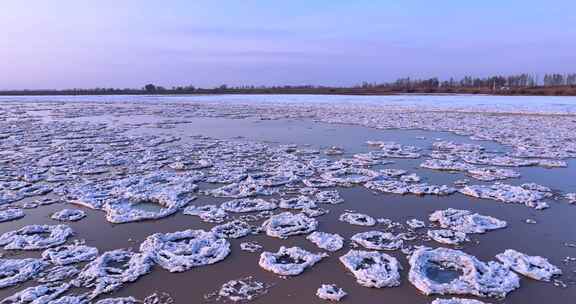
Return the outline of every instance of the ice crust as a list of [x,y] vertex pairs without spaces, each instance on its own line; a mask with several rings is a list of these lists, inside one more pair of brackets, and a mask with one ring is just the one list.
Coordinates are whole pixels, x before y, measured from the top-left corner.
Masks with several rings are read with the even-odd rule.
[[402,268],[397,259],[384,253],[373,251],[368,251],[350,250],[348,253],[340,257],[340,260],[347,269],[354,274],[358,283],[363,286],[368,287],[380,288],[385,287],[394,287],[400,285],[400,271]]
[[157,233],[149,236],[140,246],[140,251],[156,263],[165,269],[171,272],[181,272],[189,270],[195,267],[217,263],[225,259],[231,253],[230,244],[226,239],[220,238],[213,233],[202,230],[191,230],[187,230],[170,233]]
[[298,247],[292,247],[288,248],[283,246],[275,253],[266,251],[261,253],[259,265],[264,269],[279,275],[290,276],[300,275],[305,269],[311,267],[328,255],[325,253],[312,253]]
[[[448,294],[473,295],[481,297],[505,297],[506,294],[520,287],[519,279],[517,275],[509,270],[509,268],[501,264],[492,261],[485,263],[470,255],[458,250],[443,248],[439,248],[433,249],[425,247],[421,247],[414,251],[410,257],[409,262],[411,267],[409,271],[409,281],[425,295],[438,294],[443,295]],[[431,268],[438,268],[456,270],[461,272],[460,276],[446,283],[440,283],[429,277],[427,271]]]

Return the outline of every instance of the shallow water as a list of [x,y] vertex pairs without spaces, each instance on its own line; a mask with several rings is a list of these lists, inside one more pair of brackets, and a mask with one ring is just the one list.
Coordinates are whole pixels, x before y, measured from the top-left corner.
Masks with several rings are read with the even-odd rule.
[[[543,255],[565,272],[561,279],[569,285],[566,289],[525,278],[521,278],[521,288],[511,293],[503,301],[490,299],[484,301],[498,303],[570,303],[576,296],[576,262],[566,263],[562,262],[566,256],[576,256],[576,248],[564,246],[565,242],[576,243],[576,208],[563,201],[550,201],[551,209],[538,211],[516,204],[509,204],[483,199],[475,199],[459,194],[444,197],[384,194],[376,194],[362,187],[338,188],[344,200],[344,204],[329,206],[330,213],[319,218],[319,231],[338,233],[346,239],[345,247],[296,277],[281,278],[258,267],[259,254],[240,251],[240,242],[256,241],[263,245],[265,251],[276,251],[281,246],[299,246],[312,252],[322,251],[302,236],[293,236],[284,240],[269,237],[263,234],[232,240],[232,253],[223,261],[212,265],[200,267],[181,273],[171,273],[157,266],[148,274],[111,295],[143,298],[153,291],[168,292],[179,303],[205,303],[204,295],[217,289],[227,281],[248,276],[274,285],[267,294],[257,299],[253,303],[321,303],[314,294],[321,284],[334,283],[349,293],[343,303],[430,303],[435,297],[422,296],[407,280],[408,263],[404,255],[398,251],[386,252],[398,258],[404,269],[401,274],[401,286],[393,288],[372,289],[359,286],[353,277],[337,259],[350,249],[349,237],[357,233],[379,228],[369,228],[351,225],[338,220],[339,214],[351,209],[355,211],[400,222],[413,218],[427,220],[429,214],[435,210],[449,208],[467,209],[481,214],[493,216],[508,222],[508,228],[470,236],[471,242],[463,244],[462,250],[484,261],[493,260],[496,254],[510,248],[533,255]],[[491,151],[505,152],[510,148],[493,142],[477,141],[451,133],[419,130],[379,130],[359,126],[339,125],[292,119],[270,120],[215,118],[187,118],[188,123],[175,125],[169,129],[157,128],[155,124],[164,118],[147,115],[126,117],[105,114],[74,118],[46,118],[53,121],[66,120],[101,122],[113,125],[132,123],[147,123],[125,132],[130,135],[159,134],[180,136],[183,142],[194,142],[191,136],[200,135],[229,140],[240,138],[274,144],[295,144],[312,148],[342,147],[346,156],[373,150],[365,142],[369,140],[395,141],[402,144],[422,147],[425,153],[431,152],[432,143],[440,139],[464,143],[479,143]],[[103,212],[67,204],[56,204],[25,210],[26,216],[20,220],[0,223],[0,234],[31,224],[57,224],[49,215],[68,206],[87,211],[88,216],[80,221],[68,223],[74,230],[76,239],[85,239],[88,245],[98,247],[100,252],[121,248],[137,249],[146,236],[159,232],[170,232],[187,229],[209,229],[215,225],[203,222],[197,218],[179,213],[160,220],[115,225],[107,222]],[[563,192],[576,191],[576,162],[570,159],[568,168],[545,169],[538,167],[519,168],[521,178],[504,181],[511,184],[535,182]],[[421,159],[393,159],[394,163],[375,168],[400,168],[419,175],[427,182],[434,184],[450,184],[466,176],[460,172],[452,174],[419,168]],[[230,199],[201,196],[192,203],[198,205],[221,203]],[[29,282],[0,290],[1,299],[35,283]],[[3,252],[6,257],[38,257],[40,252]],[[142,204],[137,207],[152,211],[159,209],[157,204]],[[437,280],[450,281],[452,274],[439,272]],[[438,243],[425,241],[426,246],[439,247]],[[536,224],[524,223],[527,218],[537,220]]]

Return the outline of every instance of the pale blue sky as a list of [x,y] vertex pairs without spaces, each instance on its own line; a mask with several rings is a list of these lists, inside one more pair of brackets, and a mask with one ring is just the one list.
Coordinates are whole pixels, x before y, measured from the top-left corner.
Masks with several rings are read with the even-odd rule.
[[576,72],[576,0],[537,1],[533,0],[435,1],[424,0],[354,1],[335,0],[307,1],[196,0],[186,1],[120,0],[1,0],[0,5],[0,89],[98,87],[139,87],[149,82],[166,86],[191,84],[199,86],[212,86],[220,84],[313,84],[346,85],[369,81],[388,81],[400,77],[452,76],[521,73]]

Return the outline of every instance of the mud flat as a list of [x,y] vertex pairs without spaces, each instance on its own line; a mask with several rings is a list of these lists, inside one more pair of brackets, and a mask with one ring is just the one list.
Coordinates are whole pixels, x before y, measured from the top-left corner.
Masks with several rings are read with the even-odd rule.
[[566,303],[576,297],[576,182],[576,118],[571,111],[550,113],[539,108],[470,108],[403,105],[395,103],[273,101],[262,102],[205,100],[191,102],[180,99],[134,101],[130,99],[96,100],[16,100],[0,103],[0,295],[2,303],[228,303],[232,302],[279,303],[338,301],[345,303],[375,303],[383,300],[400,303],[491,303],[503,300],[507,303]]

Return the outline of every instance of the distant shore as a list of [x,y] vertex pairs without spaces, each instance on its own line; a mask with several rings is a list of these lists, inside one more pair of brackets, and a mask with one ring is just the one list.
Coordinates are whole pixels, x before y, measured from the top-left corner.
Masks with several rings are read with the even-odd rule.
[[50,90],[18,90],[0,91],[0,96],[43,96],[54,95],[58,96],[123,95],[232,95],[236,94],[257,95],[286,95],[290,94],[299,95],[365,95],[369,96],[404,95],[408,94],[431,95],[458,95],[462,94],[471,95],[525,96],[576,96],[576,87],[572,86],[565,86],[561,87],[536,87],[507,89],[503,88],[499,89],[480,88],[434,89],[399,89],[377,88],[333,88],[329,87],[311,88],[266,88],[244,89],[200,89],[190,90],[168,89],[151,91],[134,89],[100,89]]

